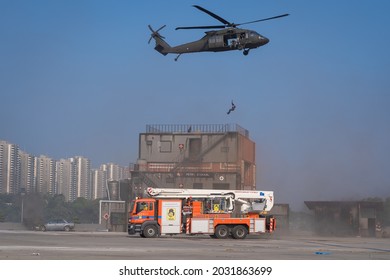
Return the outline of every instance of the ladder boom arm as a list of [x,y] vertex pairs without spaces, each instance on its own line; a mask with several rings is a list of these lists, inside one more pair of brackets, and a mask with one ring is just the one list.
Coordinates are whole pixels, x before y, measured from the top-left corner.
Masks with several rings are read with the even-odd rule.
[[[273,191],[257,191],[235,190],[202,189],[182,189],[160,188],[151,188],[151,187],[147,189],[147,193],[150,197],[161,198],[181,198],[185,199],[192,198],[218,198],[216,197],[224,198],[232,204],[232,200],[236,201],[242,204],[250,205],[260,207],[262,211],[269,211],[272,209],[274,202],[273,195]],[[233,204],[231,209],[233,209]]]

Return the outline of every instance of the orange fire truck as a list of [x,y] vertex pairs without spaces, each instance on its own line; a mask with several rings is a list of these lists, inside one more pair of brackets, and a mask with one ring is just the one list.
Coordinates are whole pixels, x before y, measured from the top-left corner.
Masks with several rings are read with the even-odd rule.
[[[128,235],[139,233],[141,237],[150,238],[157,237],[161,235],[170,235],[183,233],[191,235],[198,234],[206,234],[214,238],[224,239],[230,235],[236,239],[243,239],[249,234],[257,234],[274,231],[276,226],[276,222],[274,218],[267,213],[273,208],[274,199],[272,191],[217,190],[211,189],[167,189],[147,188],[147,198],[138,198],[133,201],[130,208],[128,224]],[[241,204],[240,209],[236,209],[236,204]]]

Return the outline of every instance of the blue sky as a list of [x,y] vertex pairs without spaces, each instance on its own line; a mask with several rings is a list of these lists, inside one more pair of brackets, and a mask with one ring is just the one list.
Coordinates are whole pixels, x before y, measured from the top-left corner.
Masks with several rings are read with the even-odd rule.
[[[94,167],[107,162],[114,162],[124,165],[135,162],[138,154],[138,134],[145,131],[146,124],[213,124],[236,123],[249,130],[251,139],[256,142],[258,189],[275,190],[277,201],[301,205],[302,200],[351,199],[378,196],[390,196],[390,54],[390,2],[384,0],[366,1],[293,1],[249,0],[244,2],[230,1],[113,1],[104,0],[44,1],[0,0],[0,138],[19,145],[23,150],[36,155],[45,154],[56,159],[80,155],[90,158]],[[270,39],[270,43],[243,56],[241,52],[183,54],[176,63],[173,55],[162,56],[147,43],[150,37],[148,23],[155,28],[167,24],[161,33],[172,46],[201,38],[204,30],[173,30],[178,26],[220,24],[216,20],[192,7],[193,3],[202,6],[232,22],[244,22],[289,13],[289,17],[243,26],[255,30]],[[225,114],[232,99],[238,107],[232,115]]]

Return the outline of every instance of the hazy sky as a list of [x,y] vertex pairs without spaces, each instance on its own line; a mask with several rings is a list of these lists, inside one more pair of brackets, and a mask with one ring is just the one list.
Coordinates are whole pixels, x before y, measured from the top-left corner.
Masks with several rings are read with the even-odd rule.
[[[35,155],[44,154],[56,159],[80,155],[90,158],[94,167],[110,161],[123,165],[136,162],[138,153],[138,136],[148,124],[215,124],[236,123],[249,130],[251,139],[256,142],[258,189],[275,191],[276,201],[301,206],[303,200],[354,199],[377,196],[390,196],[390,30],[390,1],[345,1],[341,0],[311,1],[250,0],[246,1],[183,1],[33,0],[0,0],[0,139],[17,144],[24,150]],[[161,33],[172,46],[201,38],[204,30],[173,30],[178,26],[220,24],[216,20],[192,7],[193,3],[202,6],[232,22],[239,23],[289,13],[289,17],[243,26],[255,30],[270,39],[270,43],[243,56],[241,52],[183,54],[176,63],[173,55],[162,56],[147,43],[150,37],[148,23],[156,29],[166,23]],[[233,99],[238,108],[230,115],[225,114]]]

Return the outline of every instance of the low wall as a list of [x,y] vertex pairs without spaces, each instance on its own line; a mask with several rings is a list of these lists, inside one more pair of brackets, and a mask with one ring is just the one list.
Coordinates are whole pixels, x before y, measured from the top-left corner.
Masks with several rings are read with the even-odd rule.
[[27,228],[23,225],[20,223],[13,223],[5,222],[1,222],[0,225],[0,230],[26,230]]
[[[86,232],[101,231],[105,231],[106,229],[104,225],[96,224],[76,224],[75,227],[75,231]],[[30,230],[30,229],[19,223],[13,223],[3,222],[5,223],[0,222],[0,230]]]

